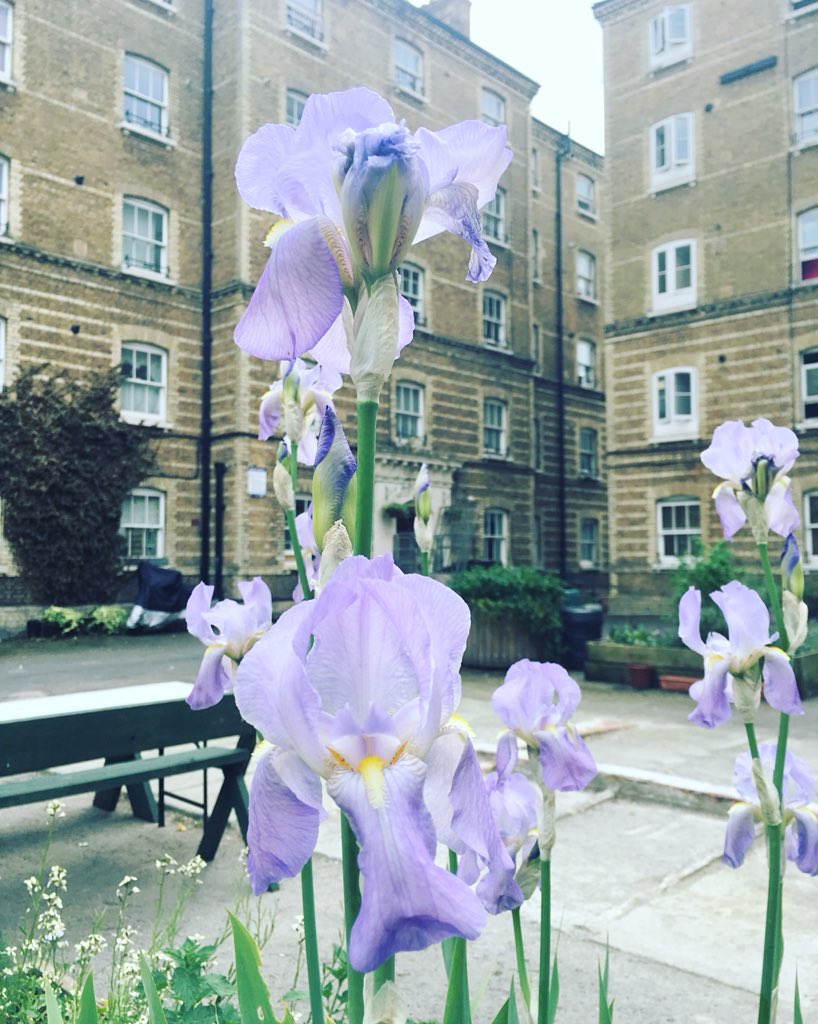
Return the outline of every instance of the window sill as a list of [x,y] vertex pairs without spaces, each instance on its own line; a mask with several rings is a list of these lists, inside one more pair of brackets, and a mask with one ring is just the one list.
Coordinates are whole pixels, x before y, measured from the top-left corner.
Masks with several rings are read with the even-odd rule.
[[578,301],[585,303],[593,307],[599,307],[599,302],[597,298],[577,293],[576,292],[576,297]]
[[161,417],[153,417],[137,413],[120,410],[120,416],[121,420],[131,425],[149,427],[164,431],[172,431],[173,425]]
[[687,442],[694,442],[699,439],[698,428],[693,429],[680,429],[677,431],[669,431],[665,433],[654,433],[651,437],[650,444],[660,444],[689,441]]
[[124,274],[133,277],[151,281],[169,286],[173,286],[176,282],[171,279],[168,275],[159,273],[146,269],[122,265],[121,270]]
[[791,147],[790,151],[793,155],[797,155],[806,150],[813,148],[818,147],[818,134],[802,139],[797,140]]
[[419,92],[397,82],[393,83],[395,93],[411,100],[418,104],[424,105],[429,101],[423,92]]
[[794,20],[806,15],[814,13],[818,13],[818,2],[797,9],[791,9],[787,14],[785,18],[786,21]]
[[694,310],[697,308],[697,302],[694,298],[693,300],[683,301],[678,304],[674,304],[651,309],[646,312],[646,316],[650,318],[655,318],[670,314]]
[[503,238],[499,238],[494,236],[484,235],[482,240],[494,247],[506,250],[511,248],[510,238],[507,235]]
[[285,23],[284,28],[285,34],[292,37],[300,42],[305,43],[316,50],[322,53],[327,53],[329,49],[327,43],[317,37],[306,32],[301,31],[293,26]]
[[806,289],[813,288],[818,286],[818,278],[811,278],[811,279],[796,281],[794,285],[795,289]]
[[17,83],[13,79],[7,78],[0,78],[0,91],[6,91],[12,93],[16,93],[18,89]]
[[670,179],[653,180],[651,183],[651,188],[648,194],[652,198],[659,194],[670,191],[677,188],[685,187],[694,188],[696,184],[695,176],[687,176],[685,177],[677,177]]
[[482,457],[487,460],[502,462],[508,461],[509,458],[508,453],[503,453],[483,450]]
[[165,149],[171,150],[175,148],[176,144],[175,140],[167,136],[127,121],[121,121],[118,126],[122,134],[127,136],[132,135],[162,145]]
[[591,211],[587,210],[577,207],[576,212],[578,216],[593,223],[597,223],[598,217],[595,211]]
[[509,351],[509,346],[508,342],[504,341],[499,342],[490,340],[483,338],[483,347],[493,350],[500,351]]
[[143,2],[150,5],[150,6],[158,8],[169,14],[173,15],[176,13],[174,3],[172,2],[166,2],[166,0],[143,0]]
[[663,59],[650,59],[650,72],[653,76],[671,68],[675,68],[682,64],[686,64],[692,61],[692,49],[685,49],[684,52],[669,55]]
[[576,478],[577,482],[601,483],[601,479],[599,474],[579,471]]
[[427,441],[425,436],[401,437],[393,435],[393,442],[397,447],[413,451],[417,451],[426,447]]
[[578,566],[580,570],[587,571],[593,571],[598,569],[598,565],[593,562],[583,561],[579,561]]

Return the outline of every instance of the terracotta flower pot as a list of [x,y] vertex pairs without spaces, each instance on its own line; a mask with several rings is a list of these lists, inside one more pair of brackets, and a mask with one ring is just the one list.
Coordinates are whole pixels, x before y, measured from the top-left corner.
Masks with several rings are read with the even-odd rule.
[[630,664],[628,668],[631,684],[634,689],[644,689],[651,688],[655,685],[654,680],[654,671],[653,667],[645,664]]

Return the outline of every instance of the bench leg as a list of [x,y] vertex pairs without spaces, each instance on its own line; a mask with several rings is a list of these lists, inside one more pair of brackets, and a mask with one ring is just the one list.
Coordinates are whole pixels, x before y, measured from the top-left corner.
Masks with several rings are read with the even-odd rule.
[[213,861],[224,832],[231,810],[235,811],[243,837],[246,841],[248,822],[248,795],[242,769],[229,768],[224,770],[224,780],[213,809],[206,822],[202,839],[197,852],[206,862]]
[[[156,802],[148,782],[127,785],[127,791],[134,816],[141,819],[152,823],[158,821],[158,814]],[[110,812],[116,808],[120,795],[121,787],[114,787],[109,789],[99,791],[94,795],[93,807]],[[129,762],[141,758],[138,753],[133,756],[118,756],[106,758],[104,763],[108,765]]]

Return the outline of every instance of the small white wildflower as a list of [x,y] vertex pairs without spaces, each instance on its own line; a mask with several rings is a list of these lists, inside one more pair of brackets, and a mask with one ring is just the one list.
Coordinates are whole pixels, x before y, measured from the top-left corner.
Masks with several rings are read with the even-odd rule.
[[49,887],[66,891],[67,889],[67,869],[58,865],[53,865],[50,869],[47,883]]
[[202,873],[207,866],[206,862],[197,854],[186,863],[179,865],[178,869],[180,874],[187,878],[195,878]]
[[23,881],[29,895],[33,894],[40,891],[41,887],[39,879],[35,876],[31,876]]
[[47,814],[50,819],[57,817],[65,817],[64,808],[65,805],[58,800],[54,799],[47,804]]
[[304,938],[304,915],[296,915],[292,924],[292,929],[299,939],[300,940]]
[[176,860],[168,853],[165,853],[155,861],[155,866],[157,870],[161,871],[165,874],[170,875],[174,874],[178,864]]

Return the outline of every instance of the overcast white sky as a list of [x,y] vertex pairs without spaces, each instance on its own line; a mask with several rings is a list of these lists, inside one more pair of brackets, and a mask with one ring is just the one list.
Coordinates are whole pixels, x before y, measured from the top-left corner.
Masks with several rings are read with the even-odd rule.
[[[471,0],[471,40],[541,84],[532,106],[533,115],[563,133],[569,129],[576,140],[599,152],[604,150],[602,32],[592,13],[592,0]],[[411,0],[420,7],[424,0]]]

